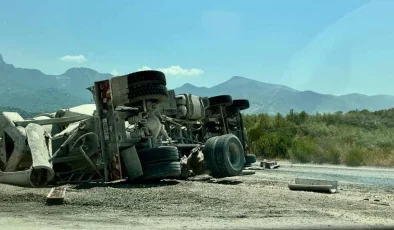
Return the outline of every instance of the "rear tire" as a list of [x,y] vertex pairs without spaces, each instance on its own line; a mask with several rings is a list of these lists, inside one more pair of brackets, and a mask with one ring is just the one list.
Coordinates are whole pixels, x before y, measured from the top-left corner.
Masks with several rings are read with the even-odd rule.
[[148,181],[166,179],[175,179],[180,177],[181,175],[181,166],[180,162],[161,162],[159,163],[151,164],[143,166],[144,171],[144,175],[140,178],[143,180]]
[[245,157],[245,165],[251,165],[251,164],[256,162],[257,161],[256,156],[257,155],[251,154],[247,154]]
[[[208,147],[205,151],[204,158],[206,153],[206,159],[207,167],[210,172],[210,175],[217,178],[228,177],[240,175],[244,168],[245,162],[244,150],[240,141],[235,135],[231,134],[227,134],[218,137],[212,140],[212,144],[207,142]],[[215,146],[212,148],[211,146]]]
[[219,137],[220,136],[214,136],[216,137],[212,137],[207,140],[203,149],[204,158],[206,165],[207,168],[211,175],[216,173],[220,170],[219,169],[217,166],[215,156],[215,149],[216,143]]
[[234,99],[232,105],[229,106],[229,108],[239,108],[240,110],[244,110],[250,108],[250,105],[249,100],[245,99],[236,99],[235,101]]
[[143,100],[151,100],[155,101],[159,103],[166,101],[168,98],[168,93],[167,89],[164,85],[144,84],[145,85],[141,85],[133,86],[129,87],[129,94],[128,92],[129,103],[132,104],[139,102]]
[[147,70],[143,71],[140,71],[131,73],[127,75],[128,86],[130,87],[132,86],[148,84],[153,84],[166,86],[166,78],[164,73],[159,71],[153,70]]
[[147,165],[159,163],[164,162],[170,162],[179,161],[180,159],[178,149],[174,146],[160,146],[160,147],[148,149],[145,149],[137,152],[142,165]]
[[229,95],[221,95],[217,96],[211,97],[209,99],[209,107],[223,106],[225,107],[230,106],[233,102],[232,97]]

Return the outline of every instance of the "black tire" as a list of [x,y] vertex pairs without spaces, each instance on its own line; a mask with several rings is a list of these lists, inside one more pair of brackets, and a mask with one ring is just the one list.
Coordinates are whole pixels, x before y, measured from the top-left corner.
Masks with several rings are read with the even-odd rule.
[[210,102],[208,97],[203,97],[202,100],[204,107],[205,108],[207,108],[211,105],[209,104]]
[[159,71],[153,70],[147,70],[143,71],[140,71],[131,73],[127,75],[128,87],[133,86],[146,84],[150,84],[161,85],[166,86],[166,78],[164,73]]
[[225,107],[230,106],[233,102],[232,97],[229,95],[221,95],[217,96],[211,97],[209,99],[209,107],[223,106]]
[[164,162],[170,162],[179,161],[180,159],[178,149],[174,146],[160,146],[160,147],[142,150],[137,152],[142,165],[147,165],[159,163]]
[[215,145],[215,156],[216,166],[218,170],[211,170],[211,176],[218,178],[226,177],[237,176],[241,174],[245,164],[245,159],[244,150],[242,145],[240,141],[235,135],[231,134],[227,134],[219,137]]
[[250,108],[250,105],[249,100],[245,99],[236,99],[235,101],[234,99],[232,105],[229,106],[229,108],[239,108],[240,110],[244,110]]
[[141,178],[141,180],[150,181],[150,180],[171,179],[179,178],[181,175],[181,167],[180,162],[159,162],[161,163],[149,164],[151,165],[146,165],[143,167],[144,171],[144,175]]
[[129,87],[129,94],[128,92],[129,103],[131,104],[144,100],[154,100],[158,102],[156,103],[160,103],[163,102],[168,99],[168,92],[166,87],[162,85],[144,84],[145,85],[141,85]]
[[211,173],[209,174],[214,174],[219,171],[219,167],[218,169],[215,158],[215,149],[216,143],[219,137],[220,136],[214,136],[216,137],[212,137],[207,140],[203,149],[204,159],[206,166],[207,170]]
[[247,154],[245,157],[245,165],[251,165],[251,164],[256,162],[257,161],[256,156],[257,155],[251,154]]

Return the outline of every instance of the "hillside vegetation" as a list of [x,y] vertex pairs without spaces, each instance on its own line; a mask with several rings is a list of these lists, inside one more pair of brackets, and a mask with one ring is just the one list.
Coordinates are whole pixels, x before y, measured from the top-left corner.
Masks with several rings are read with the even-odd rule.
[[351,111],[346,113],[340,112],[332,114],[321,114],[317,113],[312,115],[304,112],[298,113],[291,111],[285,116],[279,114],[272,116],[265,114],[245,116],[245,126],[248,132],[248,140],[251,152],[263,158],[273,159],[278,158],[285,159],[289,159],[294,162],[303,162],[341,164],[345,164],[351,166],[360,166],[364,165],[373,166],[394,166],[394,108],[392,109],[371,112],[367,110],[357,111]]

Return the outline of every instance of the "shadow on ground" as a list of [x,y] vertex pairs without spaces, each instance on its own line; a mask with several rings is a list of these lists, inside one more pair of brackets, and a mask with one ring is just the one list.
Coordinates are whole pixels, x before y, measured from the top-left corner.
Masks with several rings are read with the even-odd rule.
[[237,185],[243,183],[242,181],[231,179],[225,178],[227,179],[216,179],[209,176],[199,176],[197,177],[192,177],[187,179],[188,181],[201,182],[216,184],[229,185]]
[[143,182],[145,183],[137,182],[131,182],[125,181],[114,183],[107,183],[109,184],[101,183],[90,183],[80,184],[74,185],[73,189],[89,189],[97,187],[102,187],[123,188],[127,189],[134,188],[147,188],[156,187],[171,186],[179,184],[181,182],[174,180],[160,180],[162,181]]

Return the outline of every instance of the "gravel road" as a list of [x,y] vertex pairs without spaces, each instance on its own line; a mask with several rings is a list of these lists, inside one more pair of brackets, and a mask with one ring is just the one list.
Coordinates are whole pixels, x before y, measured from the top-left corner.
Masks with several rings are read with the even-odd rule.
[[[46,188],[37,189],[0,185],[0,229],[43,229],[158,229],[162,228],[175,229],[279,229],[298,229],[374,227],[394,227],[394,169],[372,168],[367,167],[351,168],[342,166],[304,165],[279,162],[282,167],[272,170],[255,170],[257,174],[216,180],[206,176],[195,177],[185,181],[164,181],[159,184],[136,185],[118,184],[105,187],[101,186],[80,186],[70,185],[67,190],[65,204],[60,206],[45,206],[45,199],[50,189]],[[336,180],[340,183],[339,192],[335,194],[326,194],[297,191],[290,191],[286,185],[297,177]]]

